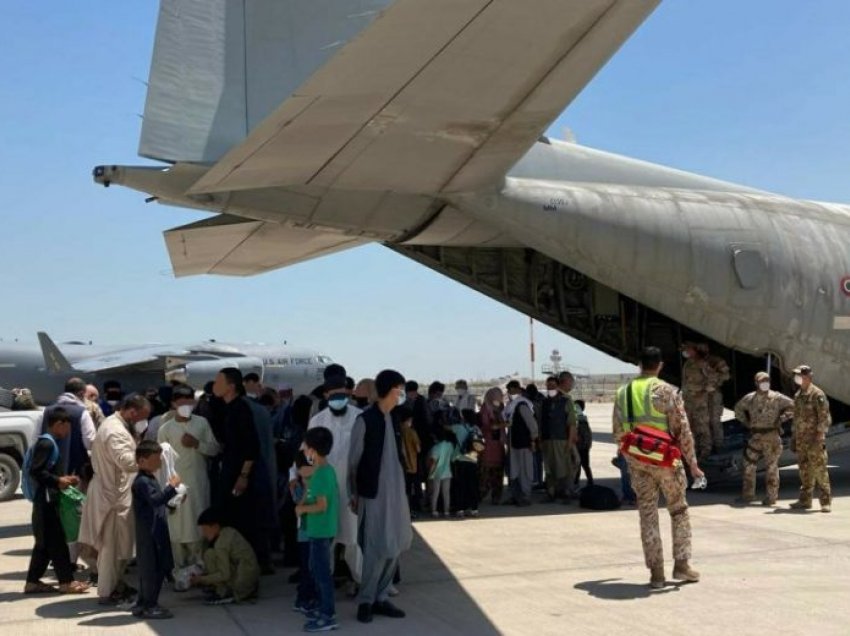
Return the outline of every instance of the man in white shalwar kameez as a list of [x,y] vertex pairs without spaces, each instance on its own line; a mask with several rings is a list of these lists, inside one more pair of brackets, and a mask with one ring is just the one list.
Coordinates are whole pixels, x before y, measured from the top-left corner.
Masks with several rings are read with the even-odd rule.
[[210,487],[207,469],[207,458],[216,456],[221,450],[207,419],[193,413],[195,406],[194,390],[188,386],[183,385],[173,388],[172,403],[175,413],[173,418],[163,423],[157,434],[159,444],[168,443],[177,451],[175,470],[187,488],[187,496],[174,512],[168,514],[168,525],[175,567],[180,568],[197,563],[202,557],[202,538],[197,521],[200,514],[210,506]]
[[[344,376],[332,376],[325,382],[325,394],[328,406],[313,416],[308,425],[308,429],[321,426],[330,430],[333,436],[333,444],[327,459],[336,472],[341,503],[349,500],[345,477],[348,473],[348,458],[351,434],[354,423],[362,411],[349,403],[349,396],[346,389]],[[362,566],[362,553],[357,540],[357,516],[346,504],[339,505],[338,526],[335,544],[344,545],[344,557],[355,583],[359,584]]]
[[132,590],[123,580],[124,568],[133,555],[135,542],[131,487],[137,471],[135,455],[136,442],[132,431],[146,428],[151,406],[144,396],[134,394],[125,398],[116,412],[104,420],[97,432],[90,452],[94,473],[82,512],[79,542],[97,550],[98,594],[100,604],[114,604],[131,596]]

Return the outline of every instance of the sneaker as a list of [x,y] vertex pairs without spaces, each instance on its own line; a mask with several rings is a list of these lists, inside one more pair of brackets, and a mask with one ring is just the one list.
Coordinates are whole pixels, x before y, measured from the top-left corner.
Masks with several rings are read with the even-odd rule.
[[479,511],[480,510],[476,509],[468,512],[468,516],[472,518],[476,518],[479,517]]
[[395,586],[391,584],[387,589],[387,594],[391,597],[395,597],[399,595],[400,594],[399,590]]
[[144,609],[141,616],[144,619],[158,620],[159,619],[171,619],[175,615],[169,610],[158,606],[156,607]]
[[236,602],[233,596],[221,596],[215,595],[204,601],[204,605],[210,606],[225,605],[232,604]]
[[335,617],[326,618],[324,617],[319,617],[304,624],[304,631],[312,633],[331,631],[338,629],[339,625]]
[[292,607],[292,611],[306,615],[315,610],[316,604],[308,602],[300,602],[300,603],[296,601]]

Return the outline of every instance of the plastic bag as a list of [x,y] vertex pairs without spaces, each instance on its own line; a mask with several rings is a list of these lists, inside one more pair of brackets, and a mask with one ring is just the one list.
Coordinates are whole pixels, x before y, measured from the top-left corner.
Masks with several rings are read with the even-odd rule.
[[190,580],[193,575],[202,575],[204,571],[203,566],[196,564],[185,567],[176,569],[174,572],[174,582],[173,587],[176,592],[184,592],[189,590],[191,586]]
[[65,535],[67,543],[72,543],[77,541],[81,522],[82,510],[82,506],[86,499],[86,495],[73,486],[60,491],[59,502],[59,513],[60,519]]

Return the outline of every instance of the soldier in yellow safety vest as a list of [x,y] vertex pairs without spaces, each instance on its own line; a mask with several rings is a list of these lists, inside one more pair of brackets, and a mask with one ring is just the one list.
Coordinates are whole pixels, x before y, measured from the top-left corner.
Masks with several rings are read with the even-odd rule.
[[[629,454],[624,454],[628,463],[633,488],[637,496],[642,542],[646,565],[651,570],[650,585],[654,590],[665,587],[664,561],[658,514],[659,492],[664,494],[672,525],[674,565],[672,579],[688,582],[699,581],[699,573],[691,569],[689,562],[691,555],[691,529],[686,498],[687,479],[681,461],[677,460],[671,468],[639,461]],[[702,477],[703,473],[698,464],[692,436],[682,398],[677,389],[658,378],[663,365],[661,351],[656,347],[647,347],[642,351],[640,359],[641,376],[618,390],[613,415],[613,434],[618,445],[623,435],[638,426],[649,426],[668,433],[676,442],[694,477]]]

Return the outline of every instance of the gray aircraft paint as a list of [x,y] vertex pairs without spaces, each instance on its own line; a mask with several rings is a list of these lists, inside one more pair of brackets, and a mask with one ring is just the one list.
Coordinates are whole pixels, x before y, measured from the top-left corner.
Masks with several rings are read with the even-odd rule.
[[[119,380],[125,391],[142,390],[163,385],[171,378],[189,382],[195,389],[201,389],[206,382],[213,379],[219,369],[229,366],[237,366],[245,373],[252,371],[260,374],[266,386],[291,385],[296,395],[310,392],[323,381],[322,371],[332,361],[329,357],[310,350],[268,345],[244,345],[209,342],[186,346],[154,345],[120,346],[98,346],[74,342],[57,345],[71,368],[56,367],[39,346],[0,341],[0,388],[29,388],[38,404],[50,404],[63,391],[65,380],[77,375],[101,388],[105,380]],[[108,360],[114,360],[114,366],[93,371],[93,363],[100,367],[108,366]],[[197,372],[192,373],[192,365],[196,365]]]
[[[403,16],[435,18],[419,0],[374,4],[389,7],[353,25],[342,8],[322,22],[302,3],[286,0],[291,14],[269,13],[266,27],[283,51],[292,20],[312,33],[297,44],[311,62],[293,71],[294,93],[261,100],[273,125],[247,123],[212,154],[182,154],[172,145],[143,152],[177,164],[163,169],[105,166],[95,168],[95,182],[137,188],[164,203],[209,210],[223,216],[165,233],[176,275],[203,273],[250,275],[373,240],[627,361],[634,362],[640,346],[662,342],[669,357],[685,335],[710,339],[732,359],[737,394],[752,389],[752,373],[770,352],[779,372],[804,362],[815,366],[817,381],[833,397],[850,405],[846,358],[850,311],[850,266],[845,248],[850,206],[803,201],[546,138],[525,143],[528,132],[545,130],[558,97],[562,111],[572,97],[658,3],[651,0],[559,0],[523,6],[540,29],[553,26],[545,20],[561,10],[565,32],[571,28],[588,31],[519,103],[506,103],[504,118],[460,125],[434,118],[442,128],[420,131],[401,115],[411,103],[391,95],[378,113],[335,147],[338,119],[308,108],[323,96],[312,80],[332,94],[345,79],[345,60],[362,54],[370,39],[392,45],[382,25],[412,28]],[[475,77],[465,77],[463,65],[439,66],[439,55],[458,61],[455,42],[474,32],[464,43],[496,57],[499,43],[474,27],[480,15],[500,29],[513,6],[468,0],[480,12],[433,59],[452,83],[455,99],[433,102],[448,113],[465,99],[485,109]],[[391,186],[379,180],[390,150],[380,150],[393,133],[426,154],[444,146],[456,166],[458,146],[476,149],[445,189],[422,191],[416,155],[389,167]],[[186,141],[197,150],[196,134],[212,143],[219,139],[207,129],[192,128],[167,106],[182,98],[176,81],[149,92],[147,109],[160,109],[151,125],[175,124],[168,142]],[[152,87],[169,69],[159,61],[160,35],[175,27],[175,5],[191,13],[201,5],[173,0],[163,2],[152,74]],[[240,39],[211,40],[228,18],[201,23],[206,56],[252,50]],[[287,134],[317,167],[306,180],[298,175],[302,166],[285,154]],[[193,66],[198,53],[172,38],[160,51]],[[222,87],[246,91],[237,76],[214,75]],[[488,166],[499,165],[510,155],[516,162],[491,181]],[[233,113],[220,102],[221,90],[199,109],[217,106],[219,113]],[[290,234],[321,237],[314,246],[305,247]],[[420,168],[437,169],[439,154],[429,155]],[[312,143],[321,149],[336,149],[323,164]],[[142,147],[152,148],[153,128],[146,128]],[[231,24],[250,25],[250,18],[235,16]],[[403,87],[414,91],[423,71]],[[238,103],[249,106],[254,98],[240,93]],[[670,379],[676,380],[676,368],[667,364]],[[293,182],[280,184],[281,169]],[[347,28],[347,39],[333,35]]]

